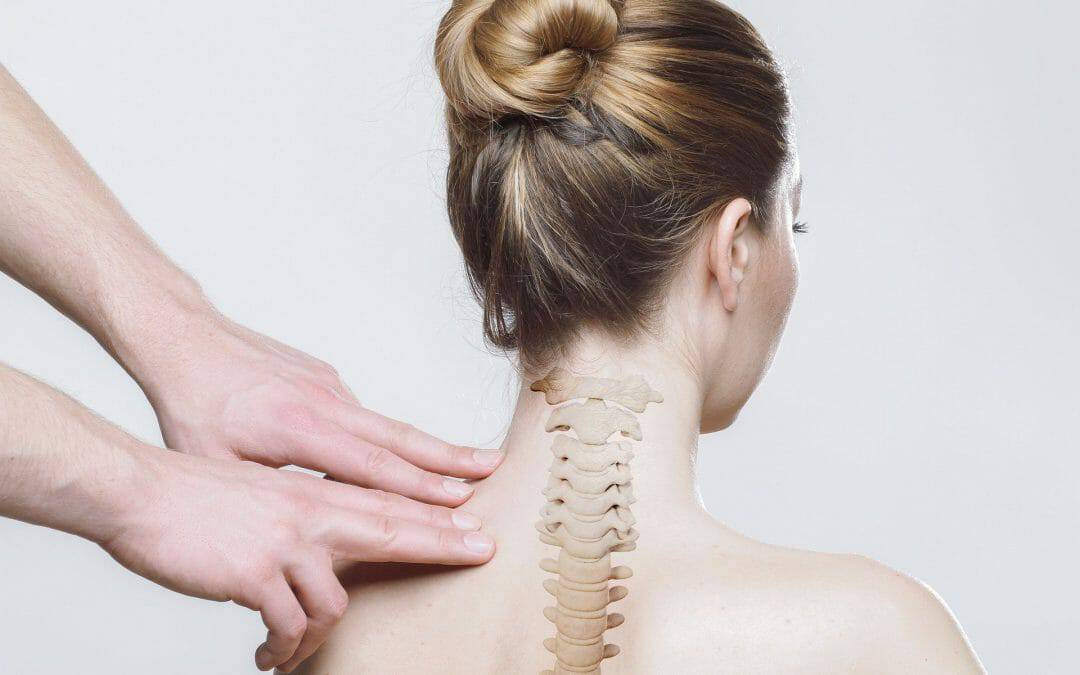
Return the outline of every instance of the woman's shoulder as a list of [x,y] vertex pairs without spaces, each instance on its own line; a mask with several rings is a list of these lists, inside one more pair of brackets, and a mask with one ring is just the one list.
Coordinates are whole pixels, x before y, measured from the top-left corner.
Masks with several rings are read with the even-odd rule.
[[819,560],[816,564],[826,569],[820,574],[831,581],[834,594],[847,604],[839,610],[845,613],[861,655],[862,670],[879,673],[985,673],[955,617],[940,595],[924,582],[863,555],[814,554]]
[[749,543],[731,548],[721,547],[689,564],[686,571],[696,581],[692,584],[673,583],[670,588],[679,588],[682,606],[693,606],[700,630],[687,623],[682,629],[695,634],[695,639],[708,642],[734,666],[731,672],[774,672],[788,670],[783,663],[755,663],[758,657],[740,663],[736,657],[742,654],[771,654],[797,671],[889,673],[984,673],[955,618],[937,593],[921,582],[862,555],[820,553]]

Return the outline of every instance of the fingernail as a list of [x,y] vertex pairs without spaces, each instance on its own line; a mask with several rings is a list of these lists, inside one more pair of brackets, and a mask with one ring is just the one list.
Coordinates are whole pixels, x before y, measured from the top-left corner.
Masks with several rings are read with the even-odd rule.
[[488,535],[476,532],[472,532],[464,536],[464,541],[466,548],[475,553],[480,554],[489,554],[493,548],[494,542]]
[[490,467],[496,466],[502,461],[503,453],[498,451],[479,450],[475,450],[473,454],[474,461],[479,464]]
[[469,486],[461,481],[450,479],[445,479],[443,483],[444,489],[447,493],[455,497],[465,497],[473,493],[473,489]]
[[482,524],[479,518],[471,514],[464,512],[454,511],[451,516],[453,524],[458,528],[464,530],[478,530]]
[[255,659],[257,668],[261,670],[266,670],[271,666],[269,648],[268,644],[264,642],[257,649],[255,653]]

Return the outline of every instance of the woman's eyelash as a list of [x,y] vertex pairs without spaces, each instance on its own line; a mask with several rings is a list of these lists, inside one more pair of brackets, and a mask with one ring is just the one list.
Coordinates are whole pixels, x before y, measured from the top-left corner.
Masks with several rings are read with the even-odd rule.
[[800,221],[794,223],[792,227],[793,232],[797,234],[805,233],[809,231],[808,223],[804,221]]

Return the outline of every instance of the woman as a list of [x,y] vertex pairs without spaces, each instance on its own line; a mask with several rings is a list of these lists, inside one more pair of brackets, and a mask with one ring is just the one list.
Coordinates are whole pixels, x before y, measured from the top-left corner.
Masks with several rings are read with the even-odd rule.
[[[698,434],[728,428],[761,379],[779,341],[798,281],[794,240],[801,182],[784,77],[760,36],[743,17],[713,0],[459,0],[446,14],[438,34],[435,57],[446,96],[451,157],[448,179],[449,216],[485,316],[484,330],[491,343],[517,353],[523,378],[519,400],[503,448],[508,456],[498,474],[479,485],[469,508],[479,511],[500,548],[493,562],[475,569],[359,565],[342,573],[354,602],[329,642],[300,669],[308,673],[480,673],[599,672],[642,673],[965,673],[983,669],[941,599],[919,583],[862,557],[797,551],[752,541],[709,517],[696,496],[693,467]],[[588,517],[566,513],[579,497],[601,493],[613,496],[610,512]],[[562,534],[601,522],[604,536]],[[602,563],[604,578],[599,583],[580,570]],[[603,452],[609,463],[583,468],[595,454]],[[603,593],[604,602],[585,610],[589,594]],[[628,575],[633,570],[624,592],[607,583]],[[597,490],[581,477],[609,476]],[[533,524],[543,506],[539,537]]]

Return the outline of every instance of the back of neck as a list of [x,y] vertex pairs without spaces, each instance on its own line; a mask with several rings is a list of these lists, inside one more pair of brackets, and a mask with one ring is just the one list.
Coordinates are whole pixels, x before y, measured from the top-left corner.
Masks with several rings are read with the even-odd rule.
[[[544,393],[530,390],[530,386],[553,370],[575,378],[598,378],[618,381],[641,379],[664,400],[648,404],[644,411],[633,413],[640,426],[642,440],[634,442],[634,457],[632,461],[633,489],[639,500],[649,506],[634,514],[644,524],[654,520],[661,526],[673,513],[684,513],[686,508],[699,509],[693,469],[700,427],[703,392],[698,380],[682,360],[659,347],[620,348],[608,342],[599,341],[588,345],[579,345],[573,356],[562,359],[545,373],[523,372],[518,400],[509,431],[503,444],[508,456],[498,472],[501,480],[522,486],[543,485],[552,462],[551,448],[555,436],[544,430],[555,407],[548,403]],[[522,499],[513,508],[520,506],[533,514],[538,503]]]
[[[694,397],[693,380],[657,356],[616,352],[608,348],[586,359],[579,357],[522,387],[507,448],[525,447],[517,461],[509,454],[503,469],[532,475],[546,461],[545,501],[536,526],[540,541],[554,548],[552,555],[539,562],[542,569],[554,575],[542,583],[555,601],[542,612],[554,625],[554,635],[542,643],[554,656],[554,668],[544,674],[578,673],[599,674],[602,660],[618,655],[619,646],[605,642],[605,631],[622,623],[624,617],[607,606],[625,597],[628,589],[608,583],[633,575],[630,566],[613,564],[613,559],[636,549],[639,523],[631,506],[637,502],[636,490],[653,507],[646,510],[657,525],[670,516],[664,512],[686,501],[693,493],[692,461],[700,420],[701,396]],[[651,386],[650,378],[673,391],[666,395]],[[663,410],[666,396],[674,398],[670,410]],[[649,445],[642,443],[648,431]]]

